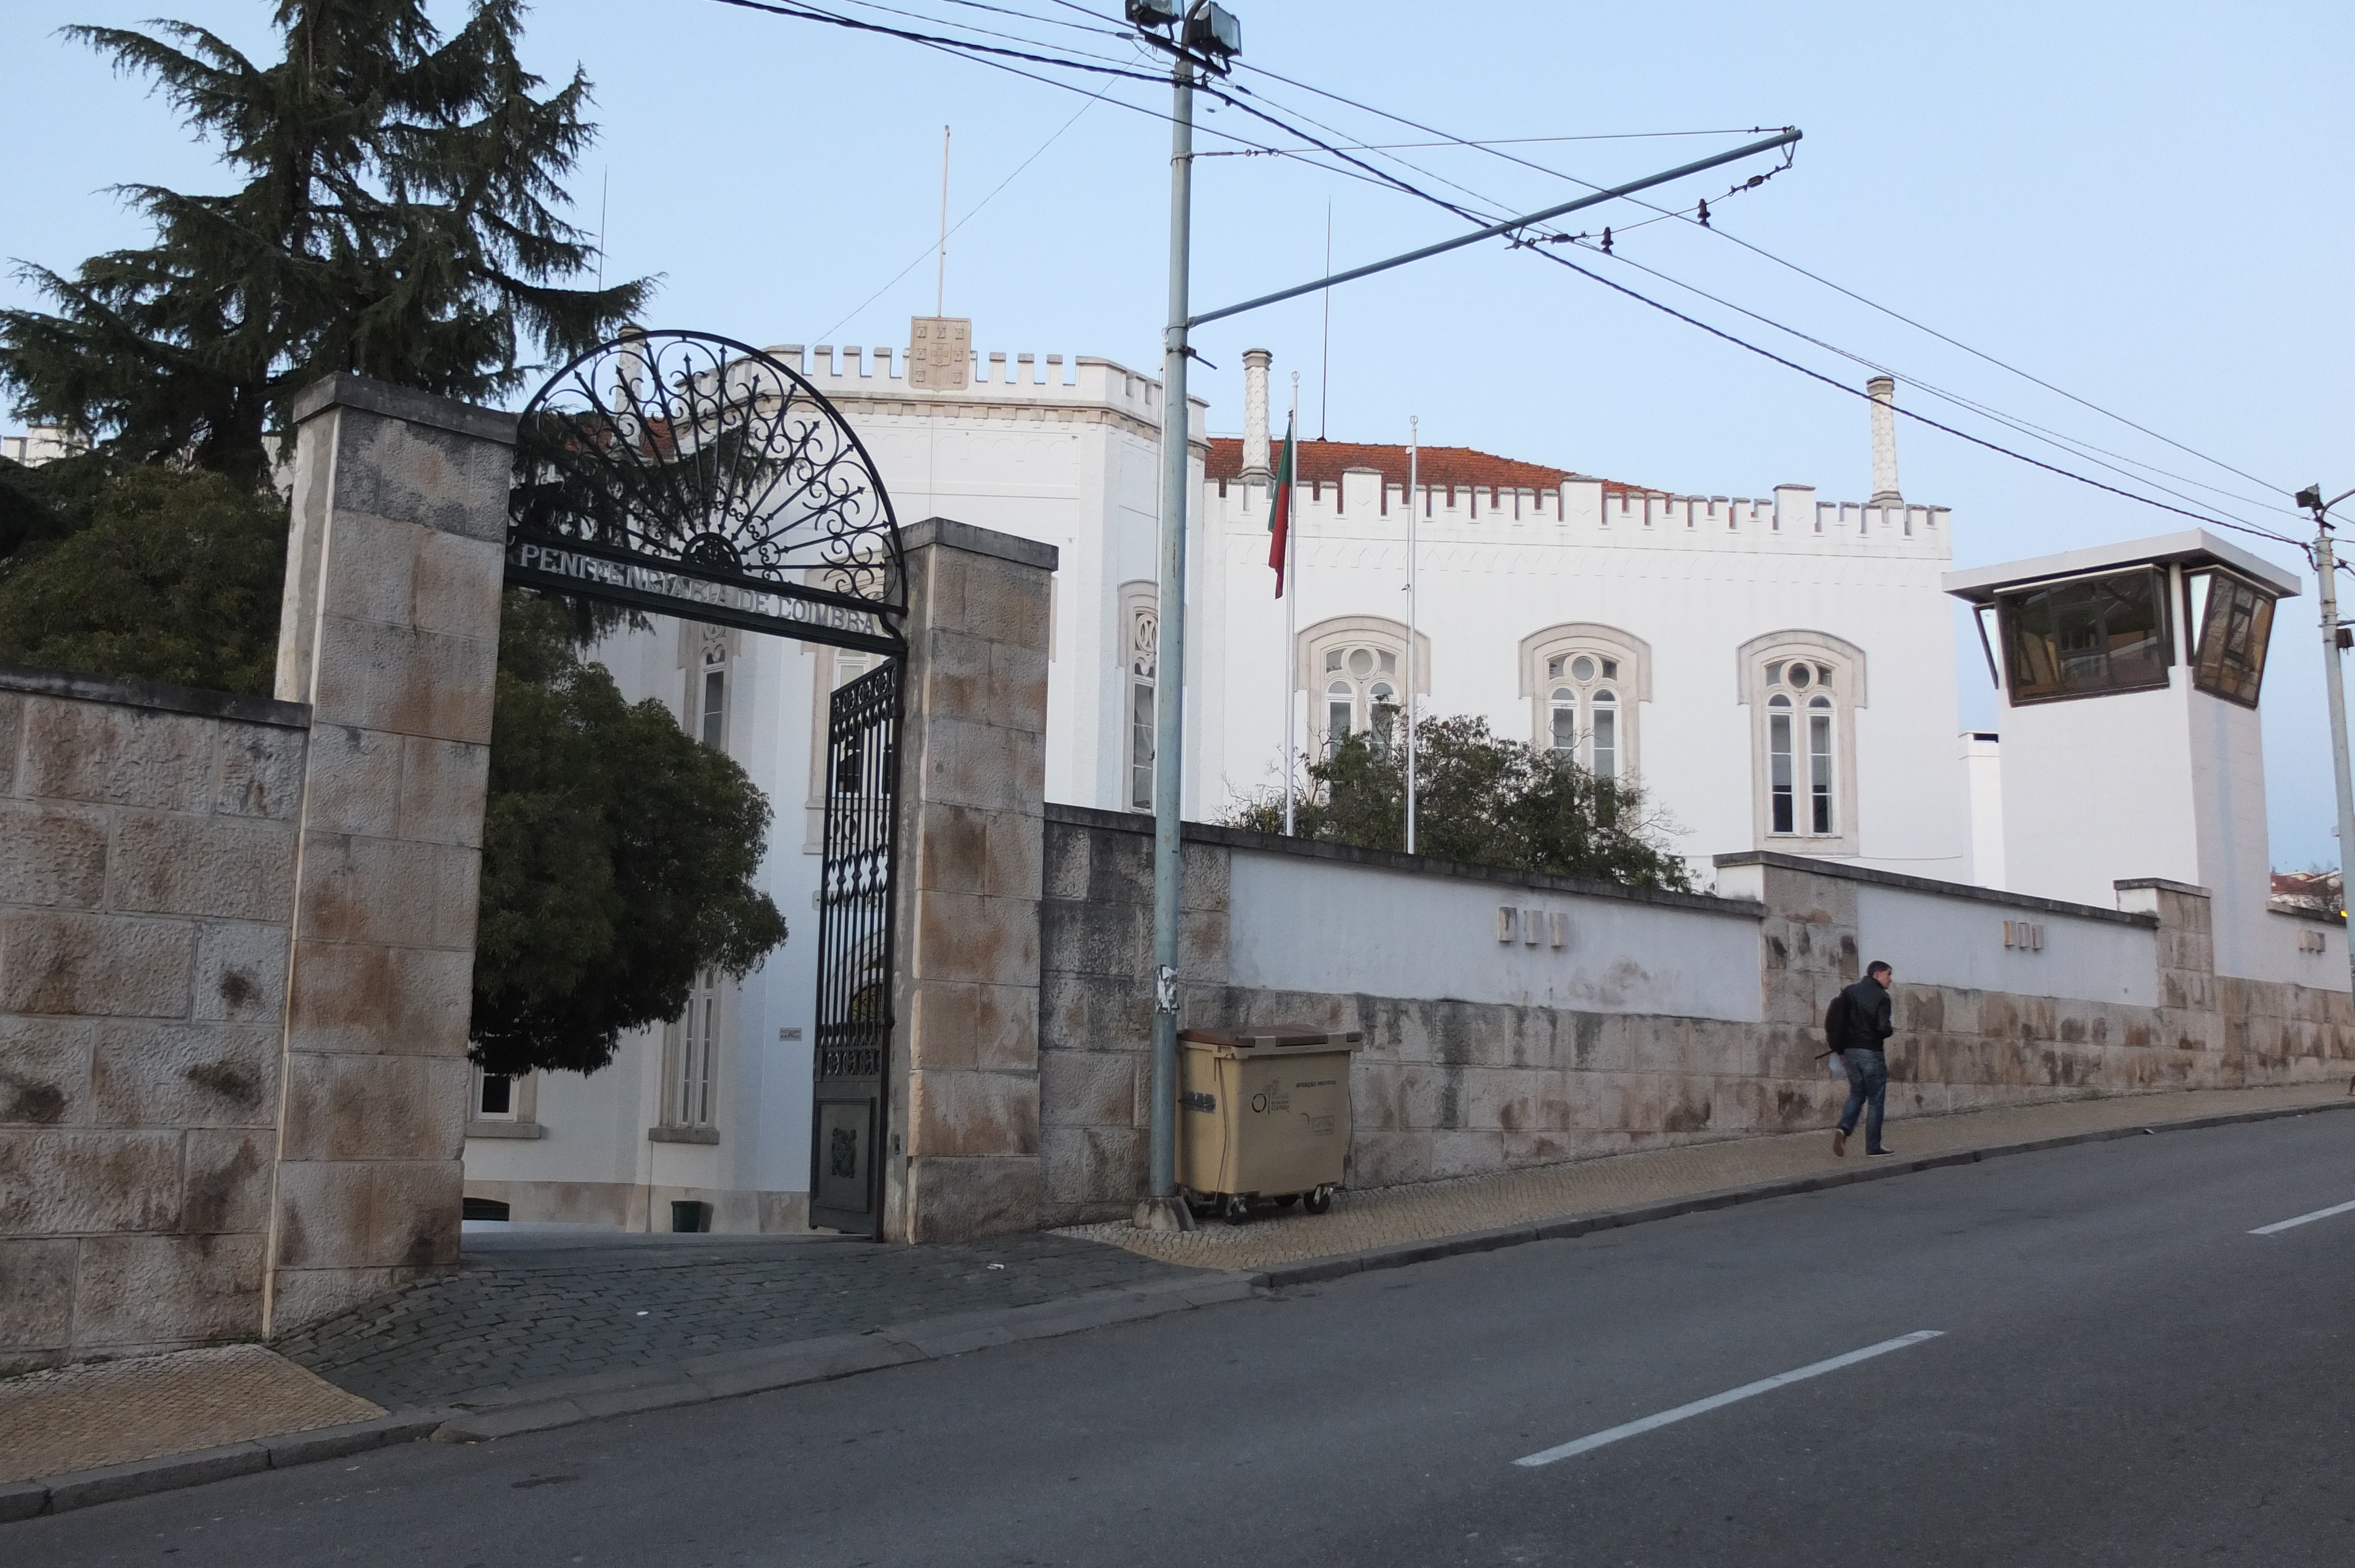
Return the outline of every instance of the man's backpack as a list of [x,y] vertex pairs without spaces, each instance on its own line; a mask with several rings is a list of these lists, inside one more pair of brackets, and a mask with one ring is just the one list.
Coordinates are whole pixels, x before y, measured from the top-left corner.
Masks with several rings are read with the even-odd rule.
[[1828,1008],[1824,1022],[1827,1054],[1836,1054],[1843,1049],[1849,1027],[1849,1001],[1844,990],[1836,995]]

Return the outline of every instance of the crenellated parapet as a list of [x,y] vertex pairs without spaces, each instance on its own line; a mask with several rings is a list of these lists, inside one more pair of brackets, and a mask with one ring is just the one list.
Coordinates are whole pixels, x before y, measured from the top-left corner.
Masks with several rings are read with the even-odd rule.
[[[1900,554],[1943,558],[1950,556],[1951,509],[1920,504],[1817,501],[1813,486],[1780,485],[1766,498],[1676,494],[1574,475],[1553,486],[1422,485],[1417,490],[1422,535],[1434,542],[1450,537],[1645,548],[1777,548]],[[1372,469],[1352,469],[1335,482],[1303,482],[1298,493],[1298,516],[1305,534],[1370,537],[1404,536],[1408,490]],[[1208,507],[1236,528],[1263,524],[1271,496],[1265,482],[1232,477],[1206,483]]]
[[[970,384],[956,390],[936,391],[909,384],[906,350],[891,345],[867,347],[788,344],[763,351],[804,374],[824,395],[839,405],[886,417],[959,416],[983,418],[1108,419],[1143,435],[1157,435],[1164,415],[1161,380],[1100,356],[975,350]],[[1198,397],[1189,399],[1198,433],[1209,405]]]

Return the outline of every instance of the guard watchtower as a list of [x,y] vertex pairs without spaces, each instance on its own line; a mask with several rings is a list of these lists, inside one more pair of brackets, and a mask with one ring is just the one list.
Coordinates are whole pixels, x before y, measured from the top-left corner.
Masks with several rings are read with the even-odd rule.
[[2259,704],[2275,603],[2300,591],[2296,577],[2201,529],[1945,575],[1944,588],[1974,607],[1991,673],[2009,707],[2001,727],[2002,851],[2011,890],[2088,904],[2111,905],[2118,880],[2156,877],[2205,887],[2211,894],[2218,970],[2240,973],[2241,946],[2262,924],[2271,885]]

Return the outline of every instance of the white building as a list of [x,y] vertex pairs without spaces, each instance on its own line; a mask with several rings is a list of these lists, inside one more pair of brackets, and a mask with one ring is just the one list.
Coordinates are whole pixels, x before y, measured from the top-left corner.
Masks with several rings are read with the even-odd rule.
[[[1245,434],[1199,442],[1191,556],[1186,816],[1209,820],[1279,779],[1288,684],[1304,747],[1338,724],[1367,725],[1406,681],[1404,587],[1410,506],[1418,512],[1421,599],[1414,674],[1425,715],[1484,715],[1499,734],[1571,747],[1588,766],[1640,779],[1685,830],[1675,847],[1704,872],[1717,853],[1774,848],[1951,881],[1973,874],[1972,809],[1954,722],[1949,513],[1900,499],[1886,405],[1875,408],[1874,488],[1866,501],[1819,500],[1812,486],[1782,483],[1755,499],[1678,494],[1461,449],[1423,448],[1412,498],[1404,448],[1304,442],[1293,646],[1267,563],[1266,355],[1249,355]],[[745,766],[776,809],[765,885],[794,924],[792,941],[753,977],[699,994],[684,1022],[629,1041],[606,1072],[486,1086],[466,1152],[469,1192],[507,1201],[514,1217],[666,1227],[671,1198],[713,1202],[719,1229],[793,1229],[805,1215],[822,697],[868,657],[673,622],[613,640],[599,652],[631,697],[657,696]],[[1046,780],[1050,800],[1112,809],[1147,807],[1156,562],[1160,383],[1103,358],[977,355],[972,385],[954,392],[912,386],[898,350],[773,349],[836,403],[874,456],[902,524],[939,514],[1057,546]]]

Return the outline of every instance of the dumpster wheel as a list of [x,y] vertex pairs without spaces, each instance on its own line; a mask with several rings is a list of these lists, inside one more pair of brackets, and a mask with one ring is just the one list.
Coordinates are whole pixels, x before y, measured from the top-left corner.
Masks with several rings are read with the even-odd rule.
[[1250,1222],[1250,1206],[1248,1197],[1241,1194],[1233,1194],[1226,1197],[1222,1208],[1222,1217],[1229,1225],[1241,1225]]
[[1321,1185],[1303,1196],[1303,1209],[1310,1214],[1323,1214],[1329,1211],[1334,1189],[1329,1185]]

